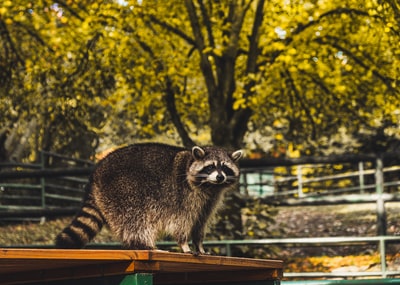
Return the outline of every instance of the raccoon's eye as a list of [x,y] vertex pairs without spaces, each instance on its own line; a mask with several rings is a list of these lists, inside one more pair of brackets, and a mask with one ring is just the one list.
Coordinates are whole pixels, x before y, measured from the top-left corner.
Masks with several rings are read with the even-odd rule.
[[224,173],[228,176],[234,176],[235,174],[233,170],[227,166],[226,165],[222,165],[222,167],[221,168]]
[[203,170],[205,173],[210,174],[215,170],[215,166],[213,165],[210,165],[206,166]]

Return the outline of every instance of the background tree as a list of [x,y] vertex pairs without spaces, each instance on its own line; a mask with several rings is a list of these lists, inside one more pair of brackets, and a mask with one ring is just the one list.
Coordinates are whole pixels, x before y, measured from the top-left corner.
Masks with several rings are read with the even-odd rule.
[[[398,2],[389,1],[367,1],[349,0],[338,3],[327,1],[291,2],[273,1],[189,1],[159,4],[154,1],[124,1],[54,2],[20,0],[3,2],[0,8],[1,48],[1,87],[2,129],[8,128],[15,137],[28,137],[27,146],[20,156],[28,156],[35,149],[52,150],[83,157],[90,157],[102,137],[101,145],[118,144],[140,137],[150,138],[162,133],[186,145],[207,142],[224,146],[270,149],[274,147],[297,149],[304,153],[315,153],[339,143],[341,149],[354,150],[358,133],[374,133],[385,125],[384,133],[388,139],[398,136],[399,114],[398,106],[399,50]],[[350,138],[347,146],[341,144],[344,135]],[[33,133],[26,133],[28,124]]]
[[1,93],[2,125],[10,130],[9,146],[16,145],[19,152],[9,148],[11,159],[20,160],[27,156],[35,160],[37,150],[41,149],[61,152],[66,154],[89,158],[97,145],[97,135],[94,130],[104,119],[105,108],[96,102],[104,98],[108,91],[113,87],[112,70],[106,66],[99,68],[101,53],[92,53],[100,36],[85,29],[84,23],[85,11],[72,6],[65,7],[60,4],[43,1],[3,1],[1,9],[1,26],[3,30],[1,40],[3,48],[2,55],[2,64],[8,68],[4,70]]
[[[384,2],[377,4],[371,2],[362,9],[357,1],[348,1],[337,4],[321,2],[301,5],[297,2],[285,3],[279,2],[266,4],[262,1],[211,3],[200,1],[185,1],[186,13],[180,23],[174,14],[160,17],[160,13],[151,14],[152,1],[146,1],[143,10],[152,22],[161,26],[169,37],[173,35],[185,41],[189,57],[193,49],[197,51],[199,68],[207,89],[209,123],[212,143],[227,146],[240,146],[249,127],[262,133],[266,126],[276,126],[277,130],[266,129],[309,153],[318,151],[317,146],[329,146],[342,139],[336,138],[338,127],[350,137],[362,130],[375,129],[387,119],[397,126],[399,121],[397,102],[399,98],[398,83],[398,71],[395,67],[399,59],[396,42],[398,38],[398,27],[392,15],[397,6]],[[383,16],[382,11],[392,10],[387,16]],[[188,31],[187,20],[191,26]]]

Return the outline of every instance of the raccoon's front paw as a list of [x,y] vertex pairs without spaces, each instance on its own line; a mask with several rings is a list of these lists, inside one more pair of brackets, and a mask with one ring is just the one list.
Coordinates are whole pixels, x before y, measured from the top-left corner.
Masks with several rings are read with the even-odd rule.
[[214,253],[208,252],[199,252],[198,255],[212,256],[213,254]]
[[196,251],[192,252],[193,257],[194,256],[198,256],[202,255],[209,256],[214,255],[210,252],[200,251]]
[[196,257],[201,255],[205,253],[198,252],[200,251],[196,251],[188,250],[190,251],[185,251],[183,252],[184,254],[188,254],[192,255]]

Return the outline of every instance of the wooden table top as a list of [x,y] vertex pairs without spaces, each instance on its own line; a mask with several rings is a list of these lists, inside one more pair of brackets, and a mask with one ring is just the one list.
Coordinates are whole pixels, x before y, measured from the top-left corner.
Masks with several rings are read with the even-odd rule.
[[93,249],[75,250],[43,249],[24,249],[2,248],[0,252],[0,276],[1,284],[15,284],[55,280],[75,279],[92,277],[118,275],[137,273],[153,273],[154,284],[161,284],[178,283],[184,277],[186,283],[202,280],[206,281],[255,280],[266,280],[282,278],[283,264],[281,260],[239,258],[216,256],[194,256],[190,254],[174,253],[164,251],[134,250],[97,250]]

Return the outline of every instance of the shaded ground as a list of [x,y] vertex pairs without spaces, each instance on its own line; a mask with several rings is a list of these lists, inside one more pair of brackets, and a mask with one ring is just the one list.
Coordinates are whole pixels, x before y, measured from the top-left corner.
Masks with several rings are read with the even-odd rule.
[[[72,217],[63,217],[65,218],[54,219],[50,219],[39,221],[17,223],[1,222],[0,225],[0,246],[13,246],[36,245],[44,245],[49,246],[53,245],[56,235],[66,226],[67,226],[72,219]],[[116,241],[115,240],[112,235],[105,226],[100,233],[96,237],[94,241],[103,243]]]
[[[276,221],[278,222],[277,226],[284,229],[285,233],[285,237],[306,237],[313,236],[317,237],[336,236],[373,236],[377,234],[376,211],[376,204],[347,204],[349,205],[327,206],[314,206],[292,207],[285,207],[279,208],[279,213]],[[386,203],[387,219],[387,235],[400,235],[400,203]]]
[[[377,223],[376,204],[348,204],[350,205],[327,206],[284,207],[280,209],[277,219],[277,223],[274,227],[284,228],[284,237],[338,237],[353,236],[357,237],[377,235]],[[298,256],[323,255],[342,255],[368,253],[378,250],[377,245],[370,245],[366,246],[351,246],[307,248],[295,248],[290,250],[290,254]],[[400,235],[400,203],[386,203],[387,229],[387,235]],[[386,248],[394,253],[400,248],[396,245],[391,245]]]

